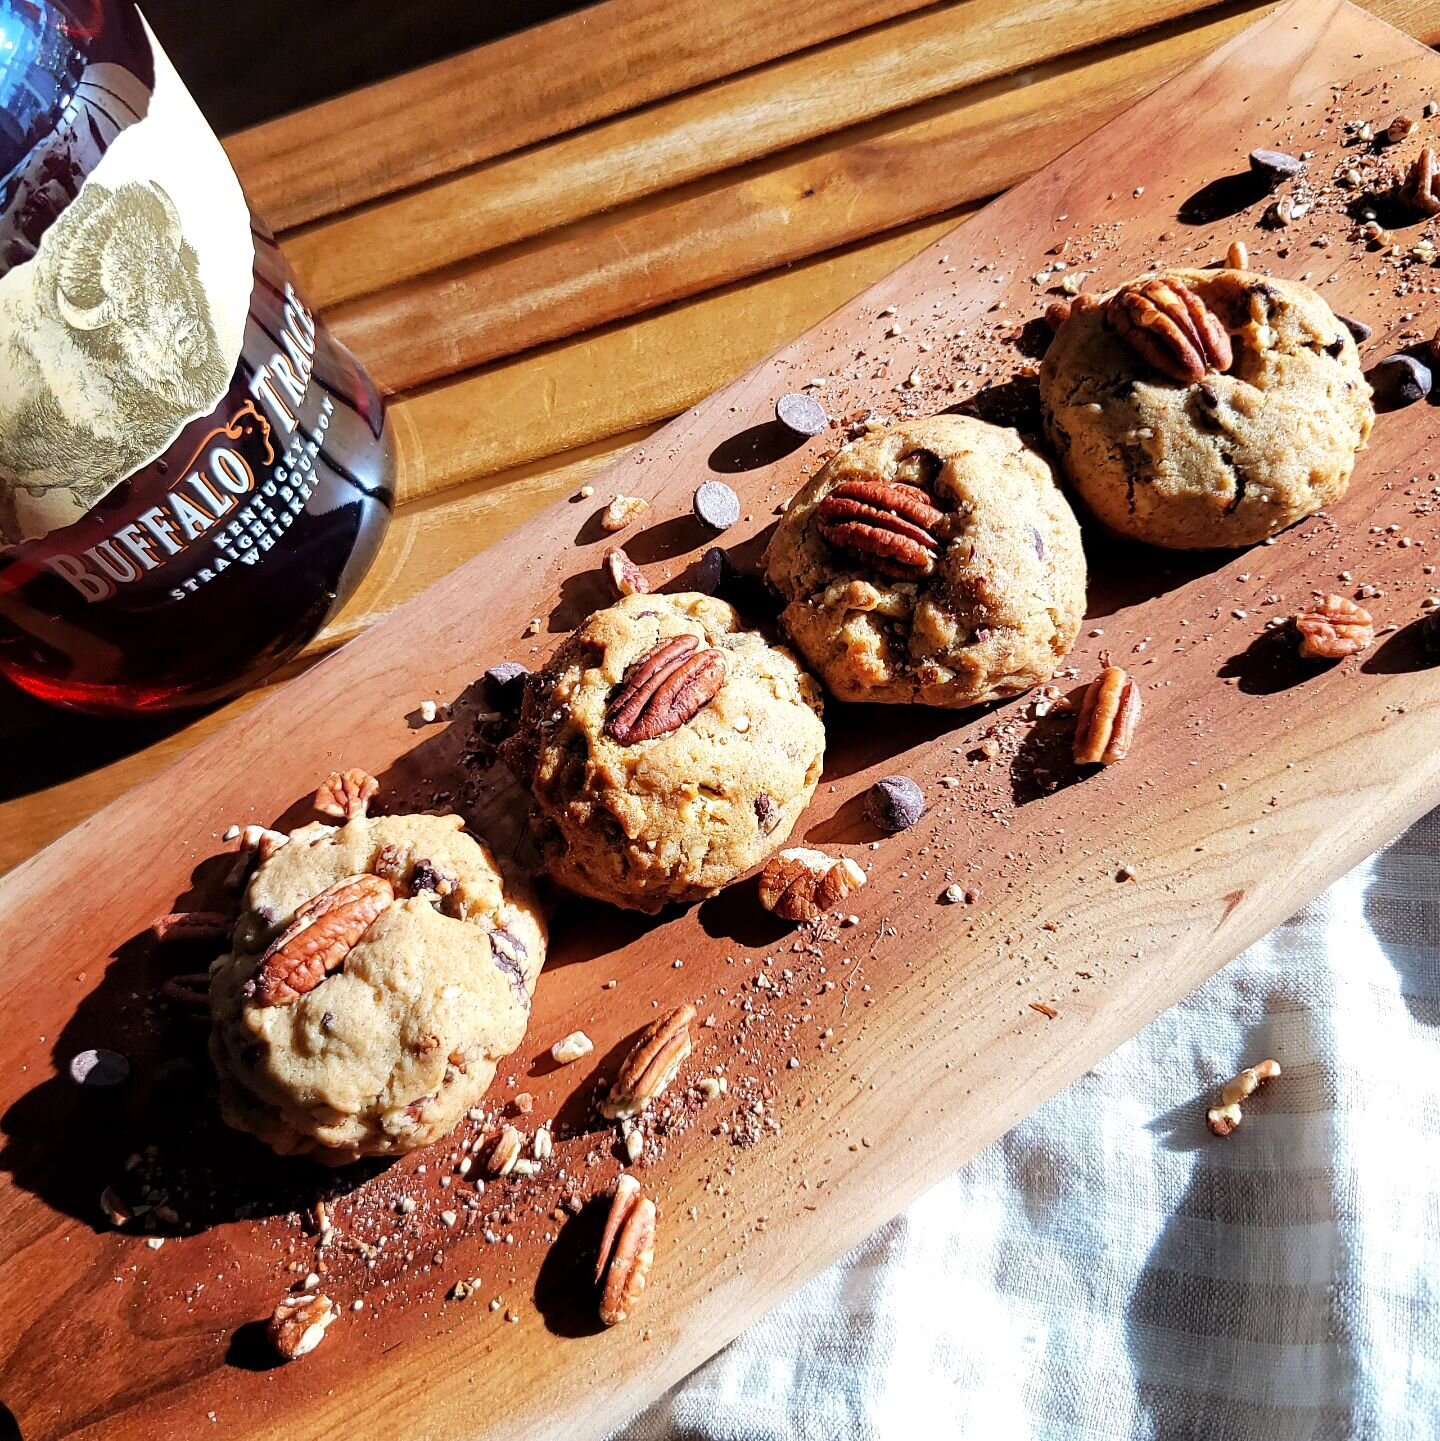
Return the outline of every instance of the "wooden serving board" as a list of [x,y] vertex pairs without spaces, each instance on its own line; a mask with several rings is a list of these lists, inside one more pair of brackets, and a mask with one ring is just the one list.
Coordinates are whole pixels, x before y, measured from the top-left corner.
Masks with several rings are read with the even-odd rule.
[[[689,912],[649,921],[552,894],[553,947],[525,1044],[498,1077],[493,1098],[534,1097],[522,1129],[556,1118],[557,1153],[536,1178],[492,1183],[469,1225],[449,1145],[360,1178],[274,1162],[214,1120],[195,1028],[154,998],[175,962],[146,939],[153,915],[214,892],[230,823],[302,821],[315,780],[337,765],[363,765],[380,776],[385,809],[450,803],[508,856],[523,830],[514,787],[466,761],[479,671],[506,657],[533,662],[604,596],[595,510],[616,491],[649,497],[652,512],[625,540],[654,583],[679,585],[709,542],[688,518],[691,489],[718,469],[742,492],[749,513],[724,544],[753,563],[780,503],[841,439],[837,430],[786,453],[770,420],[775,397],[812,379],[833,416],[921,414],[955,405],[1033,422],[1029,347],[1064,260],[1097,291],[1155,262],[1214,262],[1241,235],[1259,268],[1312,279],[1339,310],[1374,324],[1373,359],[1434,330],[1433,271],[1364,249],[1330,180],[1347,148],[1340,121],[1419,112],[1440,83],[1440,60],[1398,32],[1337,0],[1295,0],[1089,139],[819,327],[633,452],[584,499],[554,509],[321,664],[170,769],[51,846],[0,884],[0,942],[8,994],[0,1078],[0,1436],[125,1438],[158,1435],[409,1438],[601,1436],[794,1288],[1134,1032],[1440,797],[1440,672],[1427,668],[1415,628],[1440,546],[1431,405],[1383,415],[1344,503],[1265,546],[1233,557],[1160,555],[1090,537],[1092,615],[1063,686],[1075,689],[1108,652],[1144,685],[1145,715],[1132,757],[1099,775],[1073,771],[1064,717],[1031,718],[1028,701],[971,715],[831,707],[826,777],[795,839],[854,856],[871,871],[852,926],[799,937],[770,927],[746,884]],[[639,1171],[663,1211],[650,1295],[631,1325],[600,1333],[585,1278],[597,1208],[554,1220],[563,1196],[601,1193],[621,1166],[613,1137],[588,1118],[591,1087],[656,1009],[688,999],[711,1016]],[[1264,626],[1332,587],[1352,595],[1363,582],[1385,634],[1361,661],[1315,671]],[[316,1262],[344,1312],[317,1353],[290,1367],[269,1367],[253,1325]],[[1254,145],[1309,152],[1313,211],[1281,233],[1257,228],[1264,201],[1235,176]],[[919,779],[932,808],[912,832],[882,841],[864,824],[860,796],[891,771]],[[104,1224],[98,1195],[146,1179],[165,1193],[164,1247]],[[107,1101],[63,1079],[69,1056],[92,1044],[122,1049],[135,1064],[132,1085]],[[547,1062],[552,1041],[580,1026],[596,1040],[594,1056],[560,1071]],[[342,1240],[319,1253],[303,1214],[324,1195]],[[708,1105],[683,1100],[686,1083],[723,1066],[731,1090]],[[414,713],[424,697],[456,702],[450,725],[420,726]],[[474,1300],[445,1299],[457,1279],[482,1278]],[[952,881],[973,899],[940,904]]]

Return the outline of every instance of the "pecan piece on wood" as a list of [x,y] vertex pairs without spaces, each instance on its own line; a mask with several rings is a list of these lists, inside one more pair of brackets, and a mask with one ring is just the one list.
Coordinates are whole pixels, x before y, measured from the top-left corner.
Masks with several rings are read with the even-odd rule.
[[276,1308],[268,1325],[269,1338],[280,1356],[287,1360],[298,1359],[316,1348],[323,1339],[326,1328],[335,1320],[337,1312],[333,1301],[322,1293],[312,1291],[285,1297]]
[[686,1004],[656,1019],[642,1030],[599,1109],[608,1119],[624,1119],[642,1112],[669,1086],[692,1049],[689,1027],[696,1017],[695,1007]]
[[715,649],[700,650],[697,636],[686,634],[661,642],[637,662],[609,705],[604,728],[606,734],[623,746],[666,736],[691,720],[720,692],[726,673],[723,656]]
[[298,909],[291,924],[273,942],[263,956],[252,984],[260,1005],[274,1005],[294,1001],[318,986],[330,972],[338,970],[375,920],[393,903],[396,894],[390,882],[379,876],[365,874],[340,880]]
[[607,532],[613,533],[624,529],[649,508],[649,502],[639,497],[616,495],[603,511],[600,522],[603,529]]
[[1199,383],[1209,371],[1228,372],[1233,362],[1233,352],[1229,335],[1220,321],[1191,289],[1179,281],[1157,277],[1120,287],[1106,303],[1106,314],[1114,330],[1141,358],[1168,377],[1186,384]]
[[157,941],[163,944],[176,944],[222,940],[228,938],[234,925],[234,918],[221,912],[191,911],[170,913],[157,917],[152,923],[152,929]]
[[375,778],[362,769],[353,768],[344,772],[333,772],[315,792],[314,808],[324,814],[348,821],[365,815],[370,800],[378,793],[379,785]]
[[493,1177],[501,1177],[511,1174],[522,1154],[524,1142],[521,1133],[512,1125],[506,1124],[501,1129],[485,1159],[485,1170]]
[[642,1195],[639,1182],[628,1173],[618,1178],[602,1240],[595,1275],[596,1282],[603,1286],[598,1313],[604,1325],[613,1326],[626,1321],[644,1292],[653,1263],[656,1222],[656,1209],[653,1201]]
[[1110,765],[1124,758],[1129,751],[1141,713],[1142,705],[1139,688],[1121,667],[1106,666],[1087,691],[1082,705],[1075,735],[1074,754],[1076,763]]
[[1336,594],[1320,596],[1314,606],[1294,617],[1294,625],[1301,638],[1299,652],[1301,658],[1315,660],[1339,660],[1367,649],[1374,640],[1373,619],[1368,611],[1347,598]]
[[650,587],[647,580],[622,547],[607,548],[603,556],[604,567],[616,594],[621,597],[649,593]]
[[1437,164],[1437,154],[1433,147],[1427,146],[1422,148],[1408,169],[1399,191],[1403,202],[1415,211],[1428,216],[1440,213],[1440,168]]
[[936,531],[946,518],[919,486],[883,481],[847,480],[828,493],[816,508],[815,517],[823,538],[838,549],[863,556],[880,572],[901,578],[912,578],[932,574],[941,546]]
[[192,972],[169,977],[160,985],[159,994],[163,999],[198,1009],[209,1009],[209,972]]
[[791,848],[779,852],[767,861],[760,875],[759,895],[762,906],[784,920],[799,923],[816,919],[866,883],[866,874],[855,861],[849,858],[836,859],[820,851],[806,848]]

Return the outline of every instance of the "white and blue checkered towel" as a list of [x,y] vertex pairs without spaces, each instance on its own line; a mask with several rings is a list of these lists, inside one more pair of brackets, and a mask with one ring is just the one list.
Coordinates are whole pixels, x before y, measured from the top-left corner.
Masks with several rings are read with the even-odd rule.
[[[1357,870],[716,1356],[618,1434],[625,1441],[935,1441],[1436,1441],[1440,1436],[1440,810]],[[1224,1141],[1208,1134],[1203,1112],[1236,1069],[1270,1055],[1284,1072],[1247,1106],[1244,1125]]]

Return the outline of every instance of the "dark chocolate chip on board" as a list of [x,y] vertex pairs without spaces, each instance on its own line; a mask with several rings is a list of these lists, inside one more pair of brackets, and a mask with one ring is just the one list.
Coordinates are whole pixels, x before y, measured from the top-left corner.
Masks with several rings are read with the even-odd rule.
[[908,829],[920,820],[925,810],[924,794],[919,785],[908,776],[886,776],[872,786],[866,797],[865,806],[866,817],[881,830],[893,834]]
[[1432,375],[1429,368],[1410,355],[1397,354],[1386,357],[1373,366],[1368,377],[1380,404],[1393,408],[1410,405],[1428,396],[1432,387]]
[[1283,152],[1261,149],[1256,149],[1249,153],[1249,166],[1253,172],[1274,184],[1296,177],[1306,169],[1306,162],[1302,159]]
[[1373,335],[1373,328],[1364,322],[1342,314],[1337,313],[1336,317],[1349,331],[1357,345],[1364,345]]
[[741,515],[741,504],[738,496],[732,488],[722,482],[711,480],[703,483],[696,490],[692,498],[692,509],[697,520],[706,527],[717,532],[726,530],[739,522]]
[[69,1076],[74,1083],[86,1089],[108,1089],[124,1083],[130,1076],[130,1065],[126,1057],[117,1052],[103,1048],[95,1048],[81,1051],[70,1059],[68,1070]]
[[489,668],[485,673],[486,696],[490,703],[501,711],[518,711],[523,699],[525,683],[529,673],[525,666],[514,662],[505,662]]
[[776,406],[776,415],[779,422],[794,433],[805,436],[816,436],[828,427],[828,418],[822,406],[813,396],[803,393],[790,393],[781,397]]

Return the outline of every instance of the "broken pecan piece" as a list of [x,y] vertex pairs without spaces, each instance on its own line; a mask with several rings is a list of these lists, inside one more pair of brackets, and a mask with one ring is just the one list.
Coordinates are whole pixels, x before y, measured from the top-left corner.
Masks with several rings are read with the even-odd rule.
[[291,838],[289,834],[258,825],[251,824],[245,827],[241,835],[240,850],[253,852],[261,863],[269,860],[281,848],[289,842]]
[[1222,1089],[1220,1106],[1207,1110],[1207,1124],[1213,1133],[1222,1137],[1229,1135],[1242,1123],[1243,1117],[1240,1102],[1245,1101],[1264,1083],[1281,1075],[1281,1068],[1275,1060],[1269,1058],[1243,1070]]
[[354,768],[343,772],[333,772],[317,789],[314,799],[314,808],[324,814],[348,821],[365,815],[370,800],[379,792],[379,782],[365,770]]
[[523,1151],[523,1138],[518,1129],[506,1123],[501,1129],[486,1158],[485,1167],[488,1174],[494,1177],[508,1176],[514,1169]]
[[1121,667],[1107,666],[1087,690],[1081,709],[1074,740],[1074,755],[1076,763],[1110,765],[1124,758],[1131,746],[1142,708],[1140,689]]
[[649,593],[650,587],[647,580],[622,547],[610,547],[604,552],[603,561],[606,572],[617,595],[621,597]]
[[820,851],[806,848],[792,848],[778,852],[767,861],[760,875],[759,896],[762,905],[782,919],[793,922],[806,922],[816,919],[866,883],[866,874],[851,858],[836,859]]
[[1170,378],[1188,384],[1199,383],[1209,371],[1228,372],[1234,360],[1230,337],[1222,324],[1193,291],[1177,280],[1156,277],[1120,287],[1106,303],[1107,318],[1117,334],[1145,361]]
[[323,1339],[326,1328],[335,1320],[337,1312],[333,1301],[322,1292],[307,1292],[286,1296],[277,1306],[268,1325],[268,1335],[278,1354],[286,1360],[298,1359],[316,1348]]
[[652,1021],[640,1034],[624,1062],[607,1096],[599,1105],[602,1115],[610,1119],[624,1119],[642,1112],[669,1086],[692,1049],[689,1028],[697,1013],[692,1005],[686,1004]]
[[350,951],[357,945],[371,925],[394,902],[395,890],[388,880],[368,873],[340,880],[300,907],[290,925],[277,937],[264,954],[252,984],[259,1003],[266,1006],[294,1001],[318,986],[328,974],[342,967]]
[[815,518],[823,538],[838,549],[865,557],[879,571],[902,579],[932,574],[941,544],[936,532],[946,518],[919,486],[875,480],[847,480],[828,493],[816,508]]
[[656,1209],[653,1201],[641,1195],[641,1187],[633,1176],[623,1173],[618,1179],[602,1239],[595,1275],[596,1283],[603,1285],[599,1308],[600,1319],[607,1327],[623,1323],[634,1309],[645,1289],[653,1262],[656,1221]]
[[1403,202],[1416,211],[1427,216],[1440,214],[1440,176],[1437,172],[1437,156],[1434,147],[1427,146],[1422,148],[1408,169],[1400,190],[1400,196]]
[[1302,658],[1314,660],[1339,660],[1367,649],[1374,639],[1373,618],[1369,612],[1352,601],[1337,594],[1328,594],[1320,597],[1311,609],[1296,616],[1293,623],[1301,638],[1299,652]]
[[697,636],[686,634],[661,642],[637,662],[609,705],[604,728],[606,734],[623,746],[666,736],[690,721],[719,693],[726,675],[724,657],[715,649],[700,650]]
[[605,531],[613,533],[624,529],[649,508],[649,502],[639,497],[616,495],[602,512],[600,524]]
[[190,911],[171,913],[157,917],[152,923],[152,929],[157,941],[162,944],[175,944],[221,940],[228,938],[234,925],[234,918],[221,912]]

